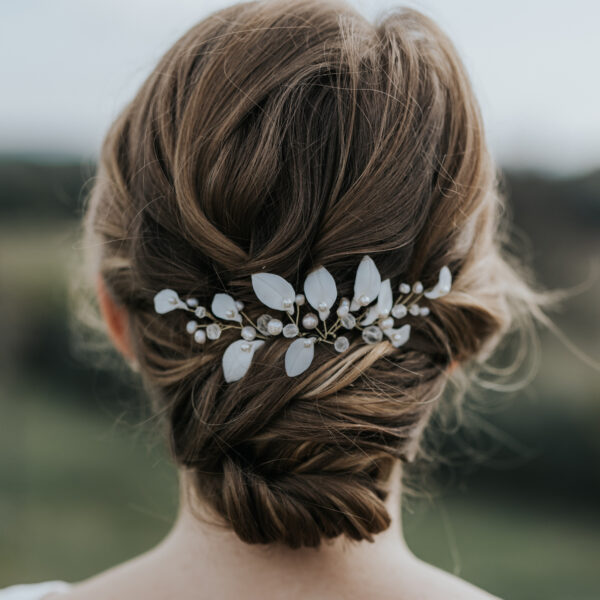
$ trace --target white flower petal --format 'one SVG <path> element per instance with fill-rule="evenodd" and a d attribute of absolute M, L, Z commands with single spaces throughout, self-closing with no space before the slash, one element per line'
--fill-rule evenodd
<path fill-rule="evenodd" d="M 327 269 L 322 266 L 308 274 L 304 283 L 304 295 L 311 306 L 321 312 L 320 304 L 326 305 L 327 309 L 331 309 L 337 297 L 337 287 L 334 279 Z"/>
<path fill-rule="evenodd" d="M 225 379 L 227 383 L 239 380 L 245 375 L 249 368 L 254 352 L 265 342 L 262 340 L 257 340 L 249 341 L 242 339 L 230 344 L 226 349 L 222 358 L 222 365 Z M 250 350 L 243 350 L 244 344 L 250 345 Z"/>
<path fill-rule="evenodd" d="M 360 321 L 360 325 L 366 326 L 371 324 L 377 319 L 379 315 L 378 307 L 377 305 L 373 305 L 368 308 L 366 316 Z"/>
<path fill-rule="evenodd" d="M 357 269 L 354 288 L 354 299 L 358 300 L 362 296 L 366 296 L 373 300 L 378 296 L 381 284 L 381 276 L 373 260 L 367 254 L 361 261 Z"/>
<path fill-rule="evenodd" d="M 314 343 L 307 338 L 303 337 L 293 341 L 288 348 L 285 355 L 285 366 L 286 374 L 291 377 L 299 375 L 309 367 L 314 357 Z"/>
<path fill-rule="evenodd" d="M 331 310 L 327 309 L 323 311 L 319 311 L 319 318 L 323 321 L 324 321 L 329 317 L 330 311 Z"/>
<path fill-rule="evenodd" d="M 390 312 L 392 307 L 393 299 L 391 283 L 389 278 L 381 282 L 379 293 L 378 296 L 377 308 L 379 315 L 383 316 L 387 316 Z"/>
<path fill-rule="evenodd" d="M 164 314 L 173 310 L 181 308 L 187 308 L 187 305 L 182 301 L 180 299 L 176 291 L 169 289 L 163 289 L 154 296 L 154 301 L 155 313 Z"/>
<path fill-rule="evenodd" d="M 230 295 L 223 293 L 216 293 L 213 298 L 211 308 L 213 315 L 219 318 L 227 320 L 233 320 L 239 322 L 243 320 L 239 313 L 236 302 Z"/>
<path fill-rule="evenodd" d="M 252 283 L 254 291 L 258 299 L 264 304 L 270 308 L 278 310 L 286 310 L 283 305 L 284 300 L 290 300 L 294 301 L 296 295 L 292 285 L 279 275 L 268 273 L 256 273 L 251 276 Z"/>
<path fill-rule="evenodd" d="M 410 330 L 411 328 L 409 324 L 406 324 L 399 328 L 390 328 L 383 331 L 386 336 L 390 339 L 394 347 L 399 347 L 406 343 L 410 336 Z"/>
<path fill-rule="evenodd" d="M 440 271 L 439 275 L 438 282 L 430 291 L 424 293 L 424 296 L 430 299 L 435 299 L 441 297 L 445 295 L 450 291 L 452 283 L 452 276 L 451 272 L 447 266 L 443 266 Z"/>

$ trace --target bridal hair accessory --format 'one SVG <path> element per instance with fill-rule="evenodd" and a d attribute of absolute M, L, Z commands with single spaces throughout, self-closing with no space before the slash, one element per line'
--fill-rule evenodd
<path fill-rule="evenodd" d="M 181 299 L 176 291 L 164 288 L 154 296 L 154 305 L 156 313 L 163 314 L 179 309 L 193 313 L 196 318 L 187 322 L 186 330 L 200 344 L 220 338 L 222 332 L 230 328 L 240 329 L 241 338 L 227 346 L 222 358 L 224 377 L 227 383 L 241 379 L 249 368 L 254 352 L 270 338 L 280 336 L 293 339 L 285 353 L 285 368 L 287 376 L 294 377 L 308 369 L 313 359 L 315 342 L 330 343 L 339 354 L 346 351 L 350 344 L 349 339 L 338 331 L 357 329 L 362 331 L 362 339 L 369 344 L 380 342 L 385 335 L 396 348 L 408 342 L 410 334 L 410 323 L 395 327 L 395 319 L 400 320 L 409 315 L 427 317 L 430 308 L 418 304 L 422 299 L 433 300 L 448 294 L 451 288 L 452 278 L 450 270 L 445 266 L 440 270 L 437 284 L 427 292 L 420 281 L 411 285 L 402 282 L 398 287 L 399 296 L 394 300 L 390 279 L 382 280 L 374 261 L 367 255 L 361 259 L 356 273 L 353 299 L 342 297 L 336 309 L 337 320 L 328 328 L 326 321 L 337 298 L 337 288 L 333 276 L 322 265 L 309 273 L 304 282 L 304 294 L 296 293 L 292 285 L 281 276 L 270 273 L 256 273 L 251 275 L 253 289 L 258 299 L 269 308 L 287 313 L 290 322 L 285 324 L 281 319 L 268 314 L 261 314 L 255 322 L 243 312 L 244 303 L 225 293 L 216 293 L 213 298 L 210 312 L 195 298 Z M 300 318 L 300 308 L 307 303 L 317 312 L 308 312 Z"/>

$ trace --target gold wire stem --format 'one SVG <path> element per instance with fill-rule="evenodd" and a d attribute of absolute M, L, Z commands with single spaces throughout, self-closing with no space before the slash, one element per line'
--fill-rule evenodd
<path fill-rule="evenodd" d="M 421 294 L 417 294 L 415 298 L 414 297 L 408 305 L 406 305 L 407 309 L 408 309 L 419 302 L 424 296 L 424 295 L 422 292 Z"/>
<path fill-rule="evenodd" d="M 243 311 L 239 311 L 242 316 L 247 319 L 248 322 L 257 330 L 258 330 L 257 326 Z"/>
<path fill-rule="evenodd" d="M 196 309 L 194 308 L 188 307 L 186 304 L 185 310 L 191 313 L 193 313 L 196 318 L 202 319 L 207 317 L 211 319 L 214 322 L 218 323 L 217 319 L 207 310 L 205 308 L 205 315 L 202 317 L 198 317 L 195 313 Z"/>
<path fill-rule="evenodd" d="M 317 327 L 314 328 L 314 332 L 315 330 L 319 335 L 323 337 L 323 338 L 327 336 Z"/>
<path fill-rule="evenodd" d="M 395 303 L 401 304 L 405 304 L 406 305 L 411 300 L 414 293 L 412 291 L 406 295 L 401 299 Z"/>
<path fill-rule="evenodd" d="M 341 327 L 341 319 L 339 316 L 332 326 L 329 331 L 330 334 L 333 335 L 335 334 L 337 330 Z"/>

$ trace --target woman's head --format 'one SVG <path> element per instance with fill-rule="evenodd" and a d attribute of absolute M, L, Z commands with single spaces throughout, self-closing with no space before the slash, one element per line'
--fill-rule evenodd
<path fill-rule="evenodd" d="M 245 542 L 310 546 L 343 534 L 355 540 L 368 539 L 390 525 L 385 503 L 388 477 L 395 463 L 409 458 L 447 382 L 449 364 L 470 365 L 484 360 L 519 316 L 536 310 L 534 295 L 502 256 L 498 231 L 501 204 L 477 106 L 468 79 L 451 43 L 429 19 L 412 10 L 397 11 L 373 25 L 343 3 L 305 2 L 252 2 L 227 8 L 196 24 L 168 51 L 111 128 L 104 142 L 97 178 L 86 209 L 85 228 L 93 274 L 99 274 L 112 298 L 127 311 L 132 349 L 155 408 L 164 416 L 174 460 L 188 471 L 200 496 Z M 311 368 L 296 378 L 285 376 L 283 356 L 290 340 L 272 338 L 257 351 L 247 374 L 237 382 L 225 383 L 221 365 L 222 352 L 239 334 L 232 331 L 201 347 L 185 331 L 185 313 L 162 319 L 154 311 L 152 298 L 166 286 L 206 303 L 221 290 L 245 302 L 247 314 L 253 319 L 265 311 L 253 293 L 250 275 L 260 270 L 281 275 L 298 289 L 313 267 L 323 264 L 336 279 L 339 295 L 351 296 L 357 263 L 367 252 L 395 288 L 404 279 L 434 285 L 441 266 L 448 265 L 455 276 L 451 293 L 437 301 L 428 318 L 406 317 L 412 325 L 411 341 L 397 349 L 387 340 L 367 346 L 358 335 L 350 337 L 350 349 L 341 355 L 325 344 L 317 345 Z"/>

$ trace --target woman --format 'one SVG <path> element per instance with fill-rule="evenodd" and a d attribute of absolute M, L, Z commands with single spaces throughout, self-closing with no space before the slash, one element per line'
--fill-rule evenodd
<path fill-rule="evenodd" d="M 169 536 L 147 553 L 79 583 L 54 582 L 9 588 L 0 598 L 129 599 L 270 598 L 479 599 L 492 596 L 415 558 L 404 542 L 399 521 L 403 466 L 417 455 L 422 433 L 450 380 L 465 381 L 491 354 L 506 334 L 540 316 L 541 299 L 502 254 L 499 227 L 501 201 L 475 98 L 461 62 L 447 37 L 427 18 L 413 10 L 399 10 L 373 25 L 343 3 L 278 1 L 239 4 L 216 13 L 194 26 L 170 49 L 108 132 L 84 221 L 90 275 L 110 338 L 145 384 L 180 472 L 181 507 Z"/>

